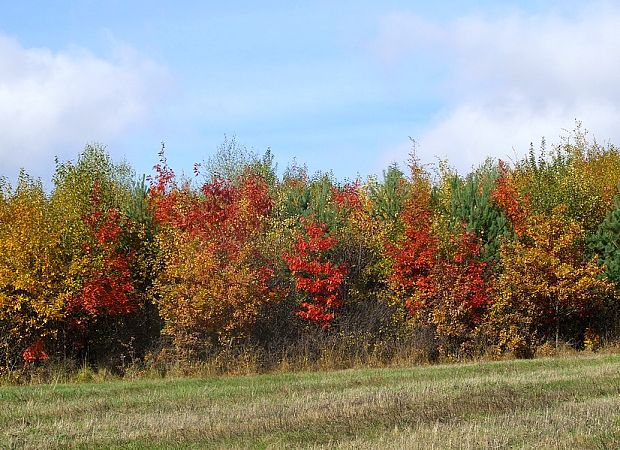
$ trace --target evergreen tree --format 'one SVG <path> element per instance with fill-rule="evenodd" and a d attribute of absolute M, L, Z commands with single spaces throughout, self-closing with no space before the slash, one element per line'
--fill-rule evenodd
<path fill-rule="evenodd" d="M 595 253 L 599 255 L 599 263 L 605 266 L 605 274 L 616 286 L 620 286 L 620 199 L 613 210 L 608 213 L 604 220 L 599 226 L 595 234 L 591 237 L 590 242 L 591 248 Z"/>
<path fill-rule="evenodd" d="M 488 160 L 483 166 L 463 179 L 455 175 L 450 179 L 450 190 L 451 194 L 447 214 L 452 226 L 458 228 L 464 223 L 467 229 L 480 238 L 483 244 L 481 253 L 482 259 L 488 262 L 499 260 L 499 237 L 509 235 L 509 225 L 505 215 L 492 199 L 492 194 L 498 174 L 497 167 Z"/>

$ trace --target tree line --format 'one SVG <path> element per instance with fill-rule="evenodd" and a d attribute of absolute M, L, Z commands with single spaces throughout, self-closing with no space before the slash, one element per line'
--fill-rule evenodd
<path fill-rule="evenodd" d="M 119 368 L 129 353 L 136 360 L 171 357 L 178 361 L 203 361 L 224 349 L 251 348 L 268 356 L 303 348 L 307 357 L 318 358 L 327 345 L 336 345 L 352 357 L 366 351 L 388 357 L 404 345 L 420 349 L 429 358 L 511 354 L 529 358 L 543 345 L 594 349 L 619 337 L 620 231 L 620 151 L 612 145 L 599 145 L 580 129 L 549 149 L 543 140 L 540 148 L 511 163 L 490 159 L 466 175 L 458 175 L 445 161 L 433 167 L 423 164 L 413 152 L 405 170 L 391 164 L 381 176 L 342 182 L 325 173 L 312 174 L 294 163 L 279 175 L 269 151 L 261 156 L 228 139 L 209 160 L 195 166 L 193 176 L 178 176 L 167 163 L 163 147 L 151 176 L 138 178 L 127 164 L 114 162 L 102 146 L 89 145 L 75 161 L 57 162 L 51 191 L 22 171 L 13 187 L 5 178 L 0 183 L 0 352 L 1 371 L 62 358 Z"/>

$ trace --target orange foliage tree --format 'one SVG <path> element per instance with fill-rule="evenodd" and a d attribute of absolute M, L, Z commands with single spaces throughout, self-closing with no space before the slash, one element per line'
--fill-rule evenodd
<path fill-rule="evenodd" d="M 521 236 L 526 232 L 527 226 L 527 221 L 529 206 L 529 199 L 527 195 L 521 199 L 511 173 L 506 163 L 500 160 L 499 163 L 499 175 L 494 189 L 492 193 L 492 198 L 499 207 L 503 209 L 511 224 L 517 236 Z"/>
<path fill-rule="evenodd" d="M 414 159 L 412 163 L 412 183 L 409 200 L 402 214 L 404 229 L 403 237 L 388 249 L 393 263 L 391 285 L 399 298 L 403 298 L 406 311 L 415 324 L 431 327 L 434 331 L 439 351 L 444 354 L 458 354 L 472 351 L 472 344 L 489 302 L 484 274 L 486 264 L 482 262 L 480 254 L 481 246 L 480 240 L 471 232 L 462 229 L 454 231 L 447 242 L 442 242 L 433 228 L 434 217 L 431 205 L 432 200 L 430 178 Z"/>
<path fill-rule="evenodd" d="M 261 250 L 260 241 L 272 203 L 265 180 L 248 171 L 235 181 L 216 178 L 203 184 L 197 192 L 191 189 L 188 184 L 178 187 L 173 171 L 162 161 L 156 168 L 157 174 L 150 189 L 150 199 L 155 211 L 155 219 L 159 229 L 157 240 L 160 250 L 162 268 L 155 282 L 157 304 L 164 323 L 164 333 L 173 337 L 177 349 L 194 355 L 205 350 L 211 342 L 227 342 L 247 336 L 261 306 L 274 298 L 268 286 L 274 272 Z"/>

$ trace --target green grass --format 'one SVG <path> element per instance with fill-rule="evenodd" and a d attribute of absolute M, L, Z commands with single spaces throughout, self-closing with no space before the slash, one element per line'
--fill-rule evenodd
<path fill-rule="evenodd" d="M 286 373 L 253 376 L 117 381 L 99 383 L 16 386 L 0 387 L 0 448 L 286 448 L 608 448 L 620 448 L 620 355 L 599 355 L 536 360 L 447 365 L 404 369 L 349 370 L 333 372 Z"/>

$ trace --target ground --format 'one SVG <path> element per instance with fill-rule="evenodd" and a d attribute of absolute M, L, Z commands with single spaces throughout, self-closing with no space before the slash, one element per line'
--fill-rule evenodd
<path fill-rule="evenodd" d="M 98 383 L 55 384 L 0 387 L 0 448 L 95 448 L 371 448 L 620 448 L 620 355 L 590 355 L 584 356 L 529 360 L 475 363 L 406 368 L 351 370 L 329 372 L 285 373 L 251 376 L 227 376 L 206 378 L 121 380 Z"/>

